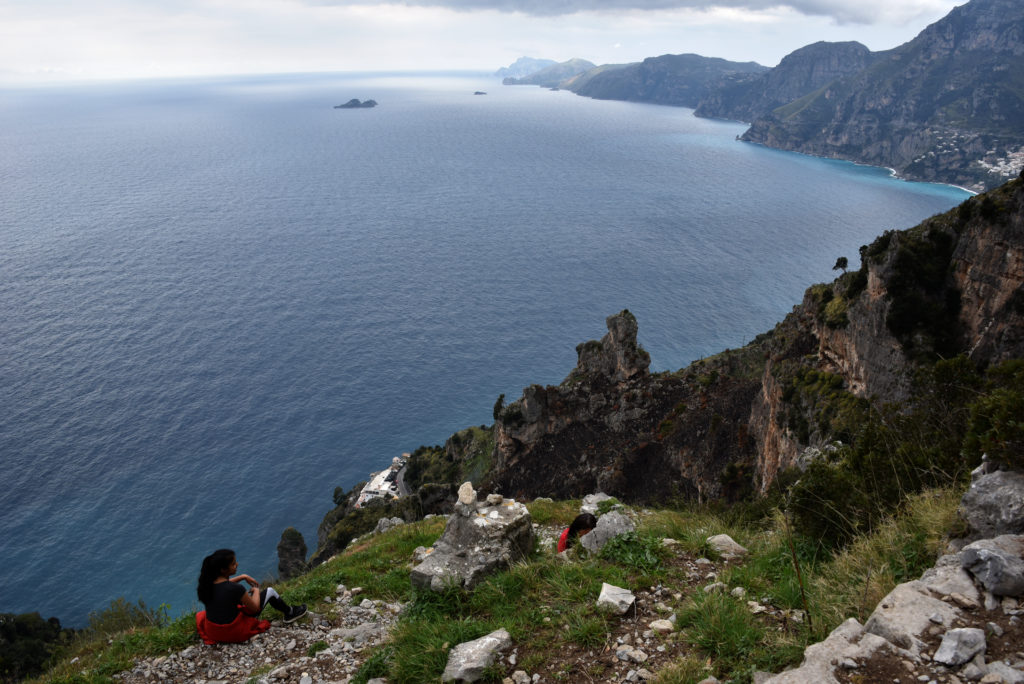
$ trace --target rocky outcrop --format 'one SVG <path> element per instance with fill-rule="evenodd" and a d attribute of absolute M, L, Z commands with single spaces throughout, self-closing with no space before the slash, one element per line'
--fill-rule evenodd
<path fill-rule="evenodd" d="M 567 380 L 571 382 L 596 375 L 605 377 L 616 383 L 621 383 L 635 376 L 647 373 L 650 362 L 649 354 L 637 344 L 638 325 L 636 319 L 627 309 L 606 319 L 608 333 L 598 342 L 591 341 L 577 346 L 578 364 Z"/>
<path fill-rule="evenodd" d="M 783 58 L 776 67 L 755 77 L 734 78 L 724 82 L 701 99 L 695 110 L 695 116 L 729 119 L 749 122 L 768 113 L 777 108 L 813 92 L 839 78 L 860 72 L 872 63 L 876 57 L 867 47 L 857 42 L 830 43 L 821 41 L 801 48 Z"/>
<path fill-rule="evenodd" d="M 307 548 L 302 534 L 293 527 L 289 527 L 283 532 L 277 548 L 278 560 L 278 573 L 282 580 L 290 579 L 304 573 L 309 567 L 306 560 Z"/>
<path fill-rule="evenodd" d="M 529 512 L 524 505 L 495 494 L 489 495 L 485 501 L 478 502 L 472 486 L 467 482 L 460 488 L 459 499 L 442 535 L 432 548 L 424 551 L 424 559 L 411 570 L 412 585 L 440 592 L 451 585 L 471 589 L 496 570 L 507 567 L 524 556 L 532 549 L 534 536 Z"/>
<path fill-rule="evenodd" d="M 607 319 L 609 332 L 604 338 L 577 346 L 578 364 L 560 386 L 528 386 L 521 397 L 496 413 L 494 467 L 482 487 L 519 497 L 524 495 L 569 498 L 598 490 L 631 500 L 653 500 L 679 494 L 692 498 L 719 496 L 721 472 L 738 446 L 750 452 L 751 443 L 734 435 L 746 421 L 756 384 L 752 379 L 735 377 L 727 370 L 736 359 L 725 359 L 675 375 L 647 373 L 649 358 L 636 342 L 636 319 L 627 310 Z"/>
<path fill-rule="evenodd" d="M 1024 101 L 1015 76 L 1024 68 L 1024 36 L 1020 28 L 1024 19 L 1024 6 L 1016 0 L 971 0 L 926 29 L 912 41 L 886 53 L 880 53 L 870 66 L 776 109 L 755 120 L 742 139 L 788 150 L 894 168 L 901 175 L 909 178 L 945 182 L 980 189 L 994 188 L 1019 172 L 1024 162 Z"/>
<path fill-rule="evenodd" d="M 1012 471 L 996 470 L 988 473 L 983 465 L 973 475 L 970 487 L 962 499 L 959 511 L 961 517 L 967 524 L 974 537 L 990 537 L 1005 533 L 1012 534 L 1024 534 L 1024 473 Z"/>

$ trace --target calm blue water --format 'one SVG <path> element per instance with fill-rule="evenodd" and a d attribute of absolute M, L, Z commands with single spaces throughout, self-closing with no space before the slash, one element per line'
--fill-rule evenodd
<path fill-rule="evenodd" d="M 515 398 L 528 383 L 558 383 L 574 365 L 576 343 L 603 335 L 605 317 L 628 306 L 636 315 L 655 370 L 673 369 L 727 347 L 740 346 L 781 319 L 813 282 L 831 279 L 836 256 L 857 260 L 857 248 L 885 229 L 907 227 L 966 198 L 961 190 L 892 180 L 885 171 L 784 153 L 736 142 L 741 125 L 693 118 L 691 110 L 585 99 L 565 92 L 505 87 L 488 78 L 330 75 L 84 86 L 0 92 L 0 457 L 0 612 L 42 611 L 74 626 L 118 595 L 181 611 L 191 608 L 201 556 L 222 545 L 237 549 L 242 570 L 258 576 L 276 569 L 276 544 L 285 526 L 296 525 L 314 548 L 315 530 L 336 486 L 350 487 L 403 451 L 439 442 L 466 425 L 489 423 L 497 395 Z M 377 99 L 376 110 L 333 110 L 352 97 Z"/>

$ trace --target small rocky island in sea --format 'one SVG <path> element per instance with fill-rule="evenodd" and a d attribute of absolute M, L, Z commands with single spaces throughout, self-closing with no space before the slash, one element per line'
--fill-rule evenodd
<path fill-rule="evenodd" d="M 373 99 L 369 99 L 364 102 L 354 98 L 345 103 L 346 104 L 337 105 L 333 108 L 340 109 L 371 108 L 377 106 L 378 103 Z"/>
<path fill-rule="evenodd" d="M 483 91 L 479 91 L 479 90 L 474 92 L 474 95 L 486 95 L 487 93 Z"/>

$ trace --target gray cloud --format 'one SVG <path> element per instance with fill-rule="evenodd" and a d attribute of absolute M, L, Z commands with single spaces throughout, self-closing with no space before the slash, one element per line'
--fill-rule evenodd
<path fill-rule="evenodd" d="M 305 0 L 313 4 L 324 5 L 355 5 L 398 4 L 423 7 L 442 7 L 458 11 L 493 10 L 504 12 L 518 12 L 535 16 L 556 16 L 588 11 L 655 10 L 685 9 L 708 10 L 716 8 L 727 8 L 756 11 L 783 8 L 789 8 L 803 15 L 829 17 L 841 24 L 871 24 L 887 18 L 908 19 L 943 5 L 952 8 L 950 0 L 390 0 Z"/>

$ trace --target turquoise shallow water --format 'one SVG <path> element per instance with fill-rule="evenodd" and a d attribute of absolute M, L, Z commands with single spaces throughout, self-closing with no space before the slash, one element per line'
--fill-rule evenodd
<path fill-rule="evenodd" d="M 347 74 L 100 85 L 5 91 L 0 101 L 0 453 L 6 477 L 0 503 L 0 612 L 42 611 L 74 626 L 118 595 L 188 610 L 201 556 L 220 546 L 234 547 L 250 575 L 273 571 L 279 532 L 294 524 L 314 547 L 315 529 L 338 485 L 348 488 L 397 455 L 471 424 L 488 423 L 496 396 L 516 397 L 529 383 L 557 383 L 575 363 L 575 344 L 604 334 L 604 317 L 627 307 L 636 314 L 654 369 L 669 369 L 749 340 L 781 319 L 811 283 L 831 279 L 836 256 L 857 260 L 857 248 L 885 229 L 907 227 L 966 198 L 959 189 L 892 180 L 884 170 L 784 153 L 737 142 L 740 124 L 696 119 L 690 110 L 580 98 L 566 92 L 504 87 L 487 77 Z M 371 110 L 333 110 L 352 97 L 380 102 Z"/>

